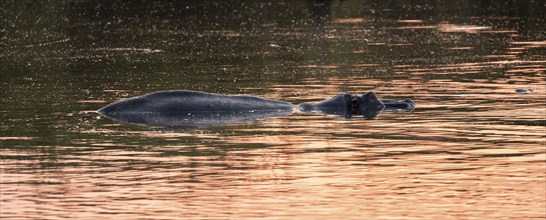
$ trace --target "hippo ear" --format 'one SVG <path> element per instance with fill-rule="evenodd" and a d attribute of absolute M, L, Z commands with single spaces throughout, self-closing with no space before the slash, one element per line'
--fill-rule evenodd
<path fill-rule="evenodd" d="M 367 99 L 368 100 L 372 100 L 374 101 L 378 99 L 376 93 L 374 92 L 370 92 L 366 93 L 363 97 Z"/>

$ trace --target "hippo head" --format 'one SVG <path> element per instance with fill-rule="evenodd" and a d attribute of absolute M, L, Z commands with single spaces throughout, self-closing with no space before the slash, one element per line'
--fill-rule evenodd
<path fill-rule="evenodd" d="M 384 107 L 383 103 L 378 99 L 376 94 L 373 92 L 368 92 L 368 93 L 361 95 L 346 95 L 347 104 L 349 108 L 348 110 L 354 114 L 358 114 L 364 110 L 379 111 L 383 109 Z"/>

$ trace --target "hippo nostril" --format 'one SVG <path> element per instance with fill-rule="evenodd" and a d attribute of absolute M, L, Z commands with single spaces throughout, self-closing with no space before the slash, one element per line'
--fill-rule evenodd
<path fill-rule="evenodd" d="M 352 98 L 354 99 L 351 99 L 350 103 L 350 107 L 353 109 L 356 109 L 358 106 L 358 100 L 356 98 Z"/>

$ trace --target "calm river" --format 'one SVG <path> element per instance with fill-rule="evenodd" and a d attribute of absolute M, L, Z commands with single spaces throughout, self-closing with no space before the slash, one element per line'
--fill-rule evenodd
<path fill-rule="evenodd" d="M 243 1 L 38 1 L 6 0 L 0 4 L 0 62 L 0 219 L 431 219 L 546 219 L 546 69 L 545 4 L 541 1 L 414 1 L 410 0 L 392 1 Z M 150 92 L 180 89 L 227 94 L 244 94 L 298 103 L 322 100 L 341 93 L 360 93 L 374 91 L 383 99 L 414 99 L 418 107 L 412 112 L 379 114 L 376 120 L 302 113 L 245 123 L 190 130 L 168 130 L 118 123 L 102 116 L 95 111 L 110 103 Z M 534 90 L 527 93 L 514 92 L 518 88 Z"/>

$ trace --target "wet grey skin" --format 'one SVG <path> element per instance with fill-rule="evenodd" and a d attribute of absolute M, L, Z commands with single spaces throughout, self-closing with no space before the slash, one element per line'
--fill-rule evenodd
<path fill-rule="evenodd" d="M 388 110 L 411 110 L 415 109 L 416 105 L 416 103 L 411 99 L 407 99 L 403 101 L 397 100 L 381 100 L 385 106 L 385 109 Z"/>
<path fill-rule="evenodd" d="M 253 121 L 267 118 L 291 115 L 296 107 L 288 102 L 280 101 L 245 95 L 226 95 L 184 90 L 172 90 L 151 93 L 141 96 L 131 98 L 108 105 L 97 111 L 106 117 L 120 122 L 155 127 L 182 129 L 202 128 L 221 125 Z M 368 119 L 372 119 L 385 108 L 412 110 L 416 104 L 410 99 L 404 101 L 390 100 L 380 101 L 374 92 L 369 92 L 361 95 L 341 94 L 326 100 L 314 103 L 303 103 L 298 106 L 299 110 L 303 112 L 317 111 L 324 114 L 331 114 L 340 115 L 350 118 L 354 115 L 362 115 Z"/>
<path fill-rule="evenodd" d="M 108 105 L 98 110 L 101 114 L 124 113 L 133 113 L 137 112 L 142 113 L 150 112 L 159 113 L 190 112 L 200 112 L 245 111 L 263 111 L 286 110 L 293 110 L 294 106 L 290 103 L 282 101 L 272 100 L 258 97 L 242 95 L 225 95 L 202 92 L 183 90 L 171 90 L 169 91 L 162 91 L 150 93 L 142 96 L 135 97 Z"/>
<path fill-rule="evenodd" d="M 295 108 L 291 103 L 251 96 L 239 95 L 224 95 L 201 92 L 182 90 L 174 90 L 170 91 L 162 91 L 131 98 L 108 105 L 98 110 L 99 113 L 111 119 L 121 122 L 148 126 L 186 129 L 191 128 L 200 128 L 220 125 L 258 120 L 273 117 L 283 116 L 292 114 Z"/>
<path fill-rule="evenodd" d="M 385 106 L 377 97 L 377 95 L 373 92 L 369 92 L 361 95 L 349 94 L 340 94 L 333 97 L 329 99 L 318 102 L 309 102 L 300 104 L 298 107 L 299 111 L 306 112 L 320 110 L 328 110 L 337 109 L 348 112 L 352 114 L 361 114 L 362 111 L 378 111 L 382 110 Z"/>
<path fill-rule="evenodd" d="M 389 112 L 412 111 L 415 107 L 415 103 L 412 99 L 407 99 L 403 101 L 397 100 L 379 100 L 374 92 L 369 92 L 363 95 L 347 94 L 340 94 L 329 99 L 318 102 L 311 102 L 303 103 L 298 106 L 298 109 L 303 112 L 317 112 L 323 114 L 337 115 L 342 116 L 345 118 L 351 118 L 355 115 L 361 115 L 366 119 L 376 119 L 376 116 L 381 112 Z"/>

